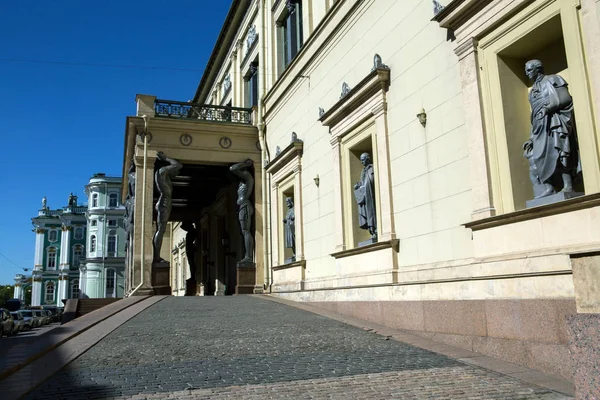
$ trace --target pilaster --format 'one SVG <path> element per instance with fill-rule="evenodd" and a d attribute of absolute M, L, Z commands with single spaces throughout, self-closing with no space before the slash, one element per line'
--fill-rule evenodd
<path fill-rule="evenodd" d="M 152 292 L 152 272 L 153 250 L 152 242 L 154 233 L 152 220 L 153 219 L 154 166 L 156 158 L 156 151 L 152 150 L 148 150 L 145 158 L 141 146 L 138 146 L 135 158 L 136 169 L 135 206 L 134 244 L 133 265 L 134 270 L 133 275 L 133 289 L 138 288 L 135 294 L 142 295 L 148 294 Z M 144 157 L 146 161 L 144 170 Z"/>

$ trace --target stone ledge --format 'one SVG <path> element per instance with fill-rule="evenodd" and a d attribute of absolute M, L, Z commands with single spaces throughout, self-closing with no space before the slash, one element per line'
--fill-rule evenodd
<path fill-rule="evenodd" d="M 474 231 L 496 227 L 534 219 L 585 209 L 600 206 L 600 193 L 578 197 L 560 202 L 522 210 L 495 216 L 474 221 L 463 224 L 465 227 Z"/>
<path fill-rule="evenodd" d="M 397 253 L 399 252 L 399 239 L 394 239 L 382 242 L 379 242 L 361 247 L 345 250 L 329 254 L 333 257 L 337 259 L 366 253 L 379 250 L 391 248 Z"/>
<path fill-rule="evenodd" d="M 272 267 L 272 271 L 277 271 L 299 267 L 306 268 L 306 260 L 301 260 L 295 262 L 277 266 Z"/>

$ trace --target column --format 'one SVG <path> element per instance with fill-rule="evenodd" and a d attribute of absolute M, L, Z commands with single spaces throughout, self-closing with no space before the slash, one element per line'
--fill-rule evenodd
<path fill-rule="evenodd" d="M 589 85 L 592 96 L 591 97 L 596 100 L 591 102 L 592 113 L 596 116 L 595 120 L 600 121 L 600 28 L 600 0 L 581 0 L 581 14 L 582 34 L 585 45 L 586 64 L 589 72 Z"/>
<path fill-rule="evenodd" d="M 68 298 L 68 276 L 70 268 L 71 241 L 72 235 L 72 226 L 62 225 L 62 231 L 60 256 L 59 269 L 59 278 L 56 297 L 57 299 L 57 305 L 62 305 L 62 299 Z"/>
<path fill-rule="evenodd" d="M 376 131 L 376 136 L 377 166 L 376 175 L 379 182 L 379 200 L 377 212 L 379 214 L 378 241 L 382 242 L 396 239 L 394 227 L 393 202 L 392 196 L 390 159 L 389 148 L 389 141 L 387 127 L 387 103 L 384 101 L 378 104 L 376 108 L 372 110 L 375 119 Z"/>
<path fill-rule="evenodd" d="M 32 278 L 32 291 L 31 306 L 39 306 L 41 305 L 42 287 L 42 280 L 41 275 L 34 275 Z"/>
<path fill-rule="evenodd" d="M 254 176 L 255 182 L 254 190 L 255 202 L 255 239 L 255 254 L 256 272 L 254 293 L 263 293 L 264 289 L 263 284 L 265 280 L 264 249 L 265 239 L 263 229 L 263 218 L 267 218 L 263 214 L 263 183 L 262 164 L 260 161 L 254 164 L 255 172 Z"/>
<path fill-rule="evenodd" d="M 476 51 L 477 41 L 471 38 L 454 49 L 459 59 L 466 128 L 468 137 L 470 173 L 473 205 L 472 219 L 477 220 L 493 216 L 496 212 L 493 203 L 489 175 L 489 166 L 485 141 L 483 114 L 480 99 L 480 91 L 478 73 L 478 64 Z"/>
<path fill-rule="evenodd" d="M 135 207 L 134 216 L 134 229 L 133 280 L 132 284 L 135 295 L 148 295 L 153 293 L 152 288 L 152 283 L 153 239 L 154 232 L 152 220 L 153 216 L 154 165 L 156 158 L 156 151 L 152 150 L 147 150 L 146 163 L 146 168 L 144 174 L 144 162 L 143 147 L 138 145 L 136 149 L 135 161 L 136 167 Z M 144 242 L 142 248 L 142 237 Z"/>
<path fill-rule="evenodd" d="M 38 227 L 36 230 L 35 254 L 34 257 L 34 270 L 37 269 L 41 270 L 43 267 L 44 241 L 44 237 L 46 230 Z"/>
<path fill-rule="evenodd" d="M 294 177 L 294 193 L 295 197 L 294 202 L 295 225 L 296 235 L 296 261 L 300 261 L 305 259 L 304 249 L 303 228 L 303 207 L 302 194 L 301 163 L 299 158 L 298 164 L 294 169 L 295 176 Z"/>
<path fill-rule="evenodd" d="M 335 225 L 334 246 L 335 246 L 334 251 L 337 252 L 342 251 L 346 249 L 345 243 L 344 232 L 343 203 L 341 168 L 341 152 L 340 141 L 338 137 L 334 137 L 331 141 L 333 158 L 333 172 L 334 194 Z"/>

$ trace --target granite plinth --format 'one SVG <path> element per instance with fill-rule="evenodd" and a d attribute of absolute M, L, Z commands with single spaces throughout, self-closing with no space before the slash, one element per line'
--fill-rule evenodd
<path fill-rule="evenodd" d="M 155 295 L 171 295 L 170 278 L 170 263 L 162 261 L 152 263 L 152 288 Z"/>
<path fill-rule="evenodd" d="M 239 263 L 236 271 L 237 283 L 235 289 L 235 295 L 244 294 L 253 294 L 256 280 L 256 269 L 254 263 L 245 263 L 250 265 L 248 266 L 244 266 Z"/>
<path fill-rule="evenodd" d="M 566 200 L 577 197 L 583 196 L 586 193 L 580 192 L 560 192 L 553 195 L 548 196 L 537 199 L 530 200 L 526 201 L 526 207 L 530 208 L 550 204 Z"/>
<path fill-rule="evenodd" d="M 377 243 L 377 239 L 373 238 L 371 238 L 365 241 L 361 242 L 358 243 L 358 247 L 362 247 L 376 243 Z"/>
<path fill-rule="evenodd" d="M 567 328 L 569 336 L 569 348 L 573 362 L 574 370 L 574 382 L 576 390 L 577 399 L 596 399 L 600 398 L 600 314 L 576 314 L 567 316 Z"/>

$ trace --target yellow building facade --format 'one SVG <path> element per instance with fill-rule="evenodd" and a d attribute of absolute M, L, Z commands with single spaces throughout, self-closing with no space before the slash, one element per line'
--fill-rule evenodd
<path fill-rule="evenodd" d="M 138 95 L 138 115 L 128 118 L 123 171 L 125 177 L 132 159 L 136 165 L 135 228 L 129 273 L 129 292 L 213 295 L 240 293 L 268 293 L 413 332 L 572 380 L 572 366 L 562 361 L 569 358 L 566 315 L 600 312 L 600 297 L 593 281 L 599 282 L 600 219 L 600 0 L 453 0 L 439 10 L 428 0 L 234 0 L 193 100 L 173 117 L 154 96 Z M 560 74 L 568 83 L 573 100 L 581 162 L 582 196 L 535 207 L 526 207 L 533 194 L 522 147 L 530 132 L 529 82 L 524 72 L 526 61 L 541 59 L 548 74 Z M 207 188 L 209 194 L 174 211 L 161 254 L 171 265 L 161 272 L 151 263 L 153 173 L 158 150 L 185 164 L 179 187 Z M 235 266 L 244 251 L 235 209 L 237 181 L 227 174 L 226 167 L 248 159 L 254 160 L 254 270 L 242 272 Z M 375 177 L 377 240 L 370 244 L 368 231 L 360 228 L 353 187 L 362 177 L 361 153 L 370 153 Z M 196 230 L 195 250 L 196 276 L 191 276 L 181 221 L 193 220 Z M 293 199 L 295 219 L 295 250 L 286 246 L 287 198 Z M 217 110 L 227 115 L 208 119 L 201 110 Z M 190 279 L 196 283 L 192 291 L 183 281 Z"/>

